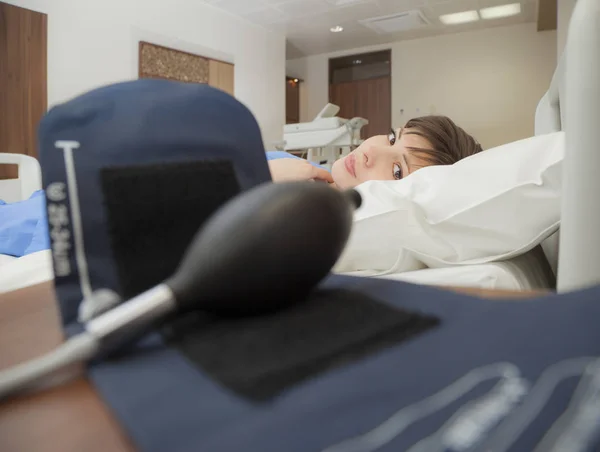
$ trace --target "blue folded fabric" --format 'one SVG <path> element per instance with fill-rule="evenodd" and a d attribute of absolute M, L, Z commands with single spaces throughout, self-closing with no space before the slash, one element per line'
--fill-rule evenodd
<path fill-rule="evenodd" d="M 19 257 L 49 248 L 48 224 L 46 218 L 46 209 L 44 192 L 40 190 L 33 193 L 29 199 L 23 201 L 12 203 L 6 203 L 0 199 L 0 254 L 4 254 Z"/>
<path fill-rule="evenodd" d="M 268 151 L 266 152 L 267 160 L 271 160 L 287 158 L 297 159 L 301 159 L 301 158 L 294 155 L 286 152 L 284 151 Z M 324 167 L 313 162 L 308 162 L 310 163 L 314 166 L 324 169 L 328 171 L 330 171 L 328 169 Z"/>

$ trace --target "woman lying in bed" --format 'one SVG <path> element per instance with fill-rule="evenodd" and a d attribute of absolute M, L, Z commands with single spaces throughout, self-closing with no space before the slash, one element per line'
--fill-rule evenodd
<path fill-rule="evenodd" d="M 399 180 L 422 167 L 434 165 L 450 165 L 482 150 L 480 144 L 470 135 L 448 118 L 443 116 L 426 116 L 409 120 L 404 127 L 395 131 L 391 129 L 390 134 L 374 136 L 366 140 L 350 154 L 336 161 L 333 165 L 331 173 L 304 160 L 292 157 L 270 160 L 269 165 L 272 177 L 275 182 L 298 180 L 320 180 L 329 182 L 342 189 L 351 188 L 370 180 Z"/>

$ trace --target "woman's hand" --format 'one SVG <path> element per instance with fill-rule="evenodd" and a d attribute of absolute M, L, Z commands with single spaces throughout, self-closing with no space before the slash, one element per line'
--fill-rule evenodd
<path fill-rule="evenodd" d="M 305 160 L 301 159 L 283 158 L 285 159 L 280 159 L 270 160 L 268 163 L 272 178 L 274 182 L 299 181 L 317 180 L 332 183 L 333 181 L 331 174 L 327 171 L 321 168 L 316 167 Z"/>

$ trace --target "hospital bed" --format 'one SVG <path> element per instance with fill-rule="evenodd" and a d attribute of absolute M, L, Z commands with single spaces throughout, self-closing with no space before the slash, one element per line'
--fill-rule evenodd
<path fill-rule="evenodd" d="M 600 255 L 596 255 L 588 268 L 587 260 L 575 256 L 585 255 L 587 241 L 577 232 L 578 228 L 584 227 L 588 237 L 593 235 L 585 219 L 588 211 L 585 206 L 595 206 L 593 193 L 600 193 L 600 187 L 592 173 L 582 180 L 578 174 L 583 174 L 578 165 L 573 176 L 573 160 L 581 158 L 573 149 L 581 149 L 579 141 L 573 143 L 572 126 L 567 135 L 567 151 L 564 162 L 565 173 L 563 183 L 563 203 L 561 215 L 561 233 L 556 232 L 532 250 L 524 254 L 508 260 L 475 265 L 469 265 L 386 274 L 382 276 L 372 275 L 367 272 L 353 272 L 352 276 L 371 276 L 419 284 L 521 291 L 557 289 L 566 289 L 580 286 L 579 281 L 588 281 L 594 274 L 586 269 L 591 268 L 600 276 Z M 576 73 L 568 80 L 566 66 L 572 67 L 572 59 L 568 60 L 565 53 L 558 63 L 549 88 L 537 105 L 534 121 L 536 136 L 566 130 L 565 125 L 578 117 L 576 110 L 565 110 L 566 101 L 575 102 L 571 93 L 568 98 L 566 94 L 578 91 L 579 78 Z M 593 98 L 600 107 L 599 82 L 588 79 L 587 89 L 590 94 L 588 100 L 579 98 L 579 108 L 600 117 L 600 112 L 594 113 L 590 104 Z M 562 267 L 561 282 L 557 282 L 559 259 Z M 579 122 L 578 133 L 582 135 L 589 134 L 589 130 L 583 130 Z M 589 208 L 589 216 L 593 215 L 593 208 Z M 599 228 L 599 222 L 590 222 Z M 564 229 L 565 221 L 567 225 L 566 235 Z M 559 245 L 563 252 L 559 254 Z M 595 142 L 600 142 L 600 136 Z"/>
<path fill-rule="evenodd" d="M 386 278 L 422 284 L 516 290 L 547 289 L 569 290 L 598 283 L 600 272 L 600 212 L 597 206 L 596 196 L 600 191 L 600 178 L 596 175 L 600 164 L 600 128 L 596 125 L 600 114 L 600 55 L 597 51 L 597 44 L 600 40 L 600 28 L 591 20 L 586 20 L 586 7 L 598 7 L 590 0 L 578 2 L 573 14 L 565 55 L 558 64 L 550 88 L 540 101 L 535 115 L 535 134 L 543 134 L 564 130 L 566 135 L 567 150 L 564 161 L 561 225 L 560 230 L 531 251 L 507 261 L 447 268 L 428 269 L 382 276 Z M 359 118 L 348 121 L 336 118 L 337 107 L 328 105 L 312 123 L 287 125 L 285 131 L 285 149 L 333 149 L 343 145 L 350 148 L 359 144 L 358 131 L 367 122 Z M 34 257 L 11 259 L 9 274 L 6 266 L 0 273 L 0 292 L 36 283 L 52 277 L 49 254 Z M 325 158 L 329 164 L 336 158 L 335 153 L 326 154 L 309 153 L 309 159 Z M 21 186 L 28 184 L 26 171 L 20 182 Z M 0 187 L 0 199 L 3 194 Z"/>
<path fill-rule="evenodd" d="M 600 42 L 600 28 L 597 23 L 598 5 L 594 0 L 580 0 L 576 6 L 571 19 L 566 51 L 558 63 L 549 88 L 537 106 L 535 117 L 535 135 L 541 135 L 561 131 L 566 133 L 566 150 L 563 163 L 561 211 L 561 228 L 531 251 L 510 260 L 485 264 L 429 269 L 385 275 L 379 277 L 429 285 L 458 286 L 516 290 L 553 289 L 563 292 L 598 284 L 600 280 L 600 213 L 597 199 L 600 189 L 600 179 L 597 172 L 600 167 L 600 129 L 597 124 L 600 117 L 600 54 L 597 49 Z M 362 276 L 374 276 L 363 271 Z"/>
<path fill-rule="evenodd" d="M 340 110 L 339 106 L 329 103 L 321 111 L 311 122 L 284 125 L 284 134 L 283 151 L 300 151 L 306 153 L 307 160 L 330 169 L 334 161 L 350 152 L 361 143 L 360 134 L 361 128 L 368 124 L 368 120 L 358 117 L 348 120 L 336 116 Z"/>

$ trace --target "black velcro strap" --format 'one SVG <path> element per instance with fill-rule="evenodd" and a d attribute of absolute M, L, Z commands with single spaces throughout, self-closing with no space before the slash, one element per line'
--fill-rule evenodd
<path fill-rule="evenodd" d="M 130 297 L 144 291 L 170 276 L 176 268 L 192 238 L 208 217 L 225 202 L 241 191 L 231 162 L 223 160 L 207 160 L 122 167 L 103 168 L 101 176 L 109 234 L 123 297 Z"/>
<path fill-rule="evenodd" d="M 343 290 L 316 291 L 306 302 L 295 305 L 286 310 L 264 316 L 234 319 L 209 317 L 199 313 L 193 313 L 164 329 L 165 337 L 170 344 L 180 349 L 191 361 L 219 383 L 242 396 L 259 401 L 273 397 L 285 389 L 333 368 L 354 362 L 388 347 L 396 345 L 421 333 L 438 324 L 437 318 L 388 306 L 361 293 Z"/>

